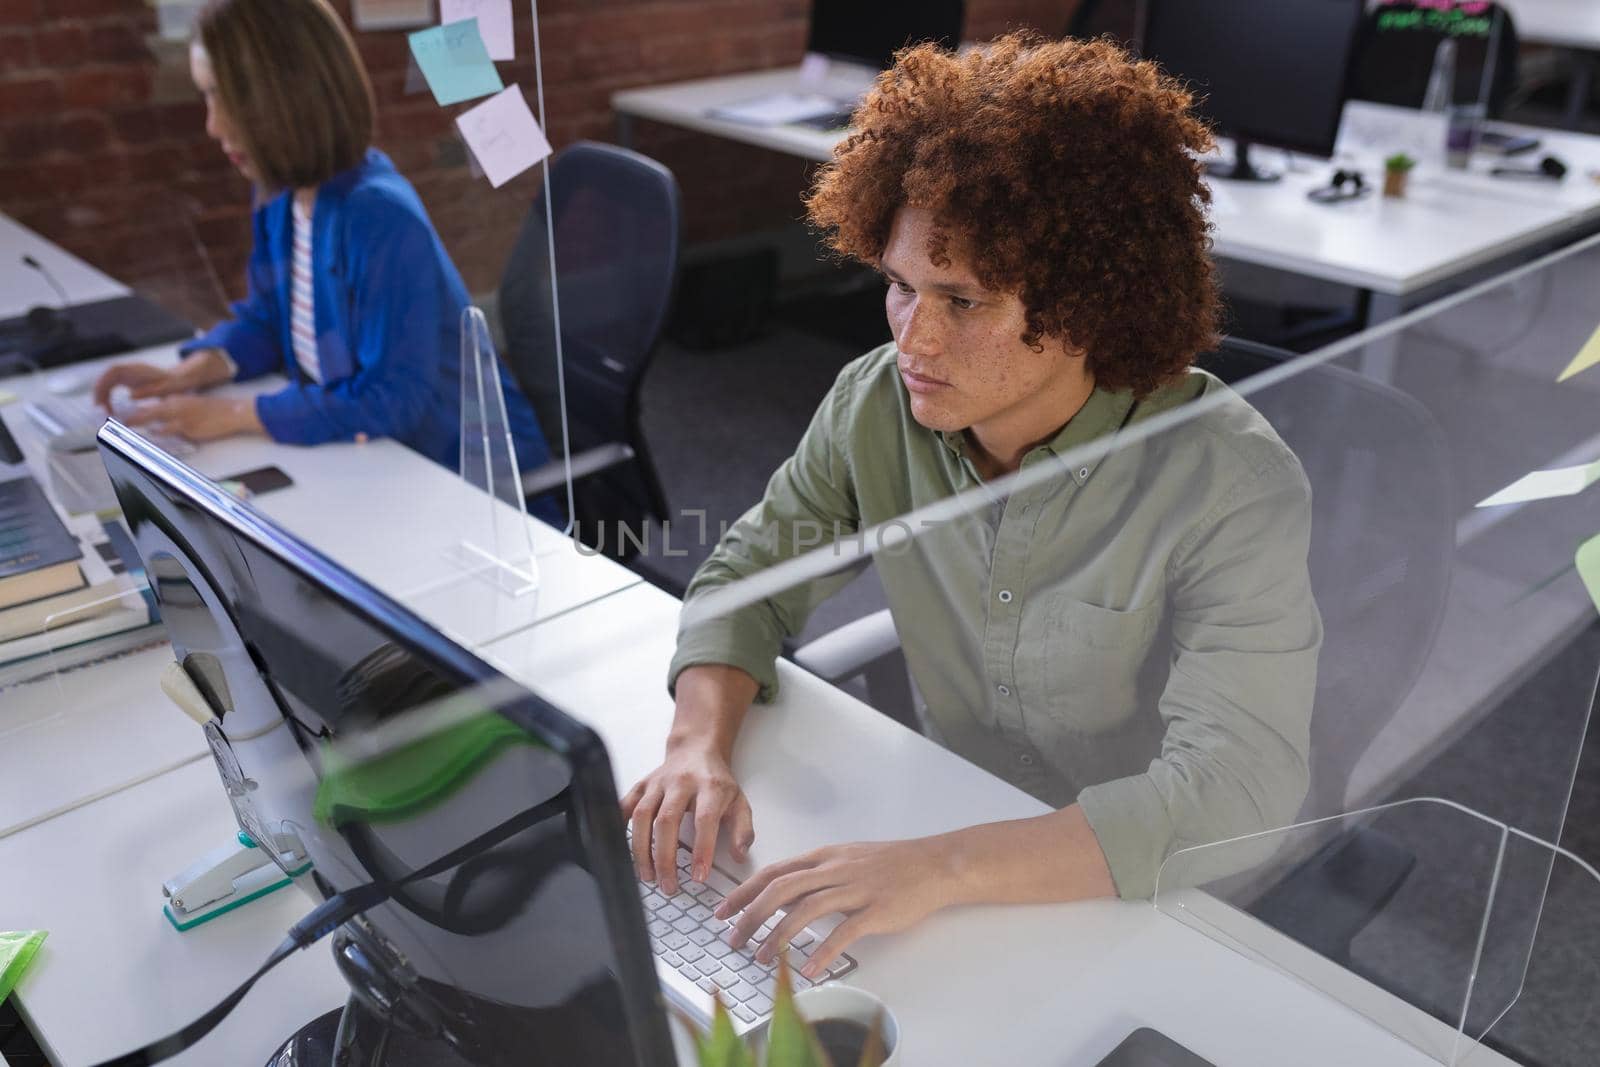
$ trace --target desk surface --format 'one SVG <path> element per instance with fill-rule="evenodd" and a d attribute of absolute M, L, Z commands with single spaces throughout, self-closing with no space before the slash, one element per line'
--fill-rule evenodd
<path fill-rule="evenodd" d="M 79 304 L 128 295 L 130 289 L 8 217 L 0 213 L 0 319 L 23 315 L 33 306 L 60 306 L 60 297 L 42 274 L 21 262 L 22 255 L 31 255 L 47 269 L 65 291 L 71 304 Z"/>
<path fill-rule="evenodd" d="M 1587 49 L 1600 49 L 1600 7 L 1591 0 L 1499 0 L 1514 19 L 1519 39 L 1524 42 Z"/>
<path fill-rule="evenodd" d="M 1600 216 L 1600 187 L 1584 176 L 1580 158 L 1568 158 L 1572 171 L 1562 189 L 1543 182 L 1512 189 L 1514 183 L 1499 179 L 1416 181 L 1409 197 L 1396 201 L 1376 197 L 1327 207 L 1309 202 L 1305 192 L 1325 183 L 1332 167 L 1318 160 L 1274 183 L 1212 182 L 1215 249 L 1220 256 L 1396 296 L 1415 293 L 1490 262 L 1575 231 Z M 620 115 L 650 119 L 818 161 L 828 160 L 843 131 L 821 132 L 797 126 L 756 126 L 709 117 L 709 109 L 780 92 L 834 92 L 844 97 L 864 86 L 860 73 L 848 70 L 829 76 L 838 79 L 819 85 L 800 81 L 799 68 L 781 68 L 622 91 L 612 94 L 612 106 Z M 1600 138 L 1577 134 L 1559 135 L 1569 154 L 1600 162 Z"/>

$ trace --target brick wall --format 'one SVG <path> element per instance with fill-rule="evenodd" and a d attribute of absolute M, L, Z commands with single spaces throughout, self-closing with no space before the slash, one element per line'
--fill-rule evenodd
<path fill-rule="evenodd" d="M 0 210 L 198 323 L 210 322 L 240 290 L 249 243 L 249 189 L 203 132 L 203 107 L 188 81 L 185 47 L 156 39 L 156 16 L 145 0 L 0 0 Z M 620 88 L 798 62 L 804 48 L 808 0 L 543 0 L 540 11 L 549 138 L 557 148 L 579 138 L 614 139 L 609 95 Z M 379 142 L 416 186 L 473 291 L 492 289 L 536 186 L 534 171 L 496 191 L 472 175 L 450 121 L 463 107 L 439 109 L 428 94 L 406 92 L 407 52 L 404 31 L 357 34 L 379 98 Z M 684 190 L 686 235 L 692 241 L 722 237 L 795 219 L 809 167 L 795 158 L 641 122 L 636 146 L 674 169 Z M 982 39 L 1019 25 L 1060 33 L 1078 0 L 968 0 L 968 37 Z M 534 89 L 529 4 L 517 2 L 519 60 L 500 66 L 503 79 Z M 347 18 L 350 0 L 333 0 Z"/>

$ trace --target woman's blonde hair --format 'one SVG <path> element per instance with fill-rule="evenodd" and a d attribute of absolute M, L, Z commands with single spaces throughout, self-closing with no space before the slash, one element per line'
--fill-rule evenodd
<path fill-rule="evenodd" d="M 349 31 L 326 0 L 211 0 L 198 16 L 196 39 L 210 57 L 220 101 L 262 185 L 271 190 L 311 187 L 360 164 L 373 139 L 375 104 L 371 83 Z"/>

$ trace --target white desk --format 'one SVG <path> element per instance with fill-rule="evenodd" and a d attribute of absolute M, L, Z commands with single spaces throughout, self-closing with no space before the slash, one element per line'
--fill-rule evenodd
<path fill-rule="evenodd" d="M 1527 43 L 1555 45 L 1581 49 L 1600 49 L 1600 6 L 1589 0 L 1499 0 L 1514 20 L 1519 39 Z"/>
<path fill-rule="evenodd" d="M 1578 207 L 1537 183 L 1512 191 L 1504 179 L 1472 183 L 1421 181 L 1405 200 L 1387 201 L 1377 197 L 1330 206 L 1311 203 L 1304 194 L 1327 181 L 1331 166 L 1319 161 L 1272 184 L 1212 181 L 1215 251 L 1219 256 L 1363 289 L 1371 294 L 1369 322 L 1380 322 L 1427 298 L 1432 290 L 1485 266 L 1577 233 L 1600 216 L 1600 194 Z M 618 117 L 620 139 L 628 144 L 633 119 L 649 119 L 817 161 L 828 160 L 843 131 L 821 132 L 797 126 L 753 126 L 708 117 L 709 109 L 773 93 L 835 91 L 843 97 L 865 85 L 859 72 L 846 69 L 821 88 L 801 81 L 797 66 L 614 92 L 611 103 Z M 1595 147 L 1589 150 L 1600 161 L 1600 139 L 1571 135 Z M 1568 182 L 1588 181 L 1575 165 Z"/>
<path fill-rule="evenodd" d="M 22 255 L 31 255 L 56 278 L 73 305 L 129 295 L 130 289 L 8 217 L 0 213 L 0 319 L 23 315 L 33 306 L 60 306 L 60 296 L 42 275 L 22 262 Z"/>

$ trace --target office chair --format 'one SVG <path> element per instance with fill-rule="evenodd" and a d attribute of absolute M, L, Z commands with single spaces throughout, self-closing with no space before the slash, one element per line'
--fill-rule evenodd
<path fill-rule="evenodd" d="M 562 150 L 549 164 L 556 269 L 574 493 L 576 532 L 580 539 L 619 559 L 637 553 L 637 546 L 619 534 L 623 526 L 641 535 L 644 520 L 667 516 L 667 503 L 640 424 L 640 387 L 672 302 L 677 273 L 681 218 L 679 189 L 672 173 L 660 163 L 627 149 L 594 142 L 578 142 Z M 557 459 L 523 476 L 523 492 L 530 497 L 561 488 L 566 479 L 555 355 L 555 318 L 551 312 L 550 256 L 544 194 L 534 199 L 501 280 L 499 303 L 508 367 L 533 404 Z"/>
<path fill-rule="evenodd" d="M 1403 392 L 1340 367 L 1321 365 L 1248 398 L 1300 458 L 1314 496 L 1309 572 L 1325 631 L 1312 716 L 1310 784 L 1300 821 L 1344 812 L 1350 773 L 1418 680 L 1442 622 L 1454 542 L 1454 505 L 1444 439 L 1429 411 Z M 1262 890 L 1251 912 L 1337 962 L 1348 964 L 1352 939 L 1398 890 L 1416 861 L 1406 849 L 1376 830 L 1364 828 L 1335 839 Z M 795 651 L 795 662 L 835 683 L 864 676 L 871 704 L 911 725 L 919 718 L 906 699 L 912 692 L 888 609 L 843 626 Z M 1292 358 L 1289 352 L 1231 337 L 1197 363 L 1232 385 Z"/>
<path fill-rule="evenodd" d="M 1421 24 L 1413 28 L 1379 30 L 1380 20 L 1391 20 L 1408 12 L 1423 10 L 1416 4 L 1399 3 L 1385 5 L 1368 12 L 1359 30 L 1350 77 L 1349 97 L 1408 108 L 1422 107 L 1438 44 L 1447 37 L 1444 31 Z M 1482 85 L 1487 63 L 1493 64 L 1486 100 L 1490 117 L 1500 115 L 1518 80 L 1519 44 L 1513 18 L 1500 4 L 1490 4 L 1487 10 L 1500 19 L 1499 39 L 1459 36 L 1453 101 L 1474 103 L 1484 96 Z"/>

